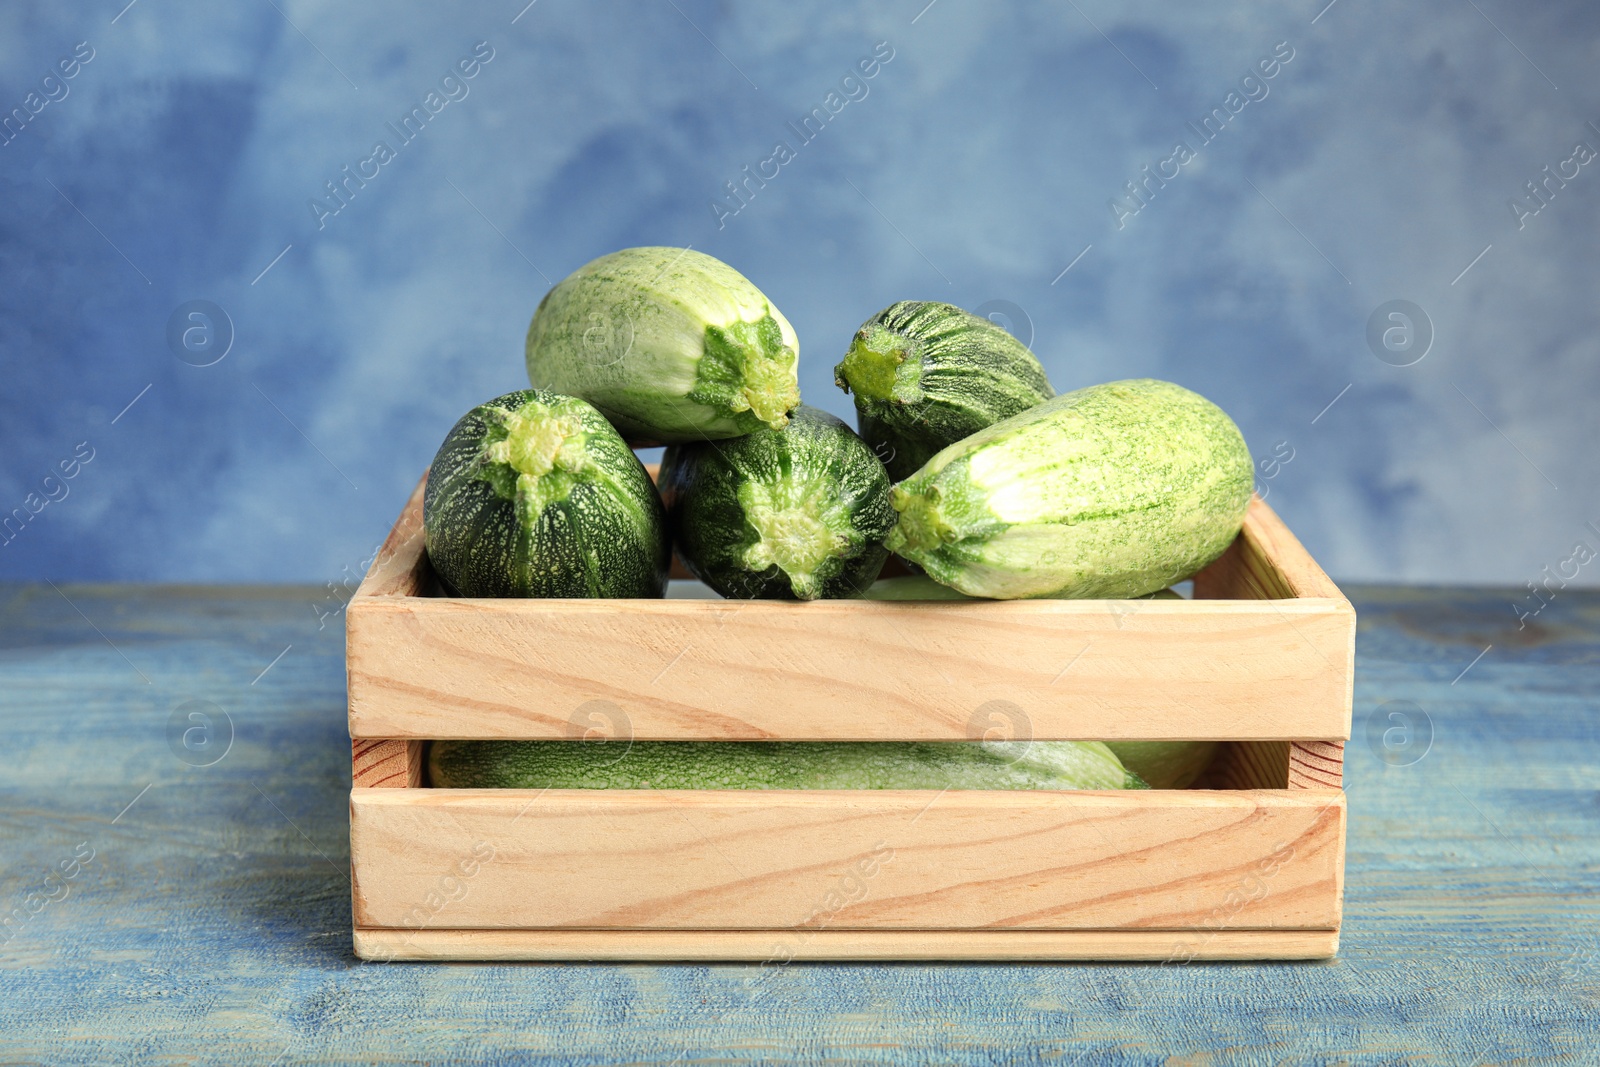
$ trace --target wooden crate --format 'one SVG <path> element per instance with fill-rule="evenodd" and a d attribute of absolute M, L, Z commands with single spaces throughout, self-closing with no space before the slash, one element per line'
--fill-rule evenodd
<path fill-rule="evenodd" d="M 1336 953 L 1341 912 L 1346 808 L 1340 769 L 1351 718 L 1355 616 L 1350 604 L 1264 502 L 1253 499 L 1241 534 L 1226 554 L 1195 578 L 1195 600 L 950 602 L 455 599 L 436 596 L 423 546 L 420 484 L 347 610 L 347 666 L 353 765 L 351 845 L 355 950 L 363 959 L 700 960 L 1144 959 L 1148 960 L 1318 958 Z M 427 739 L 580 739 L 594 724 L 625 719 L 635 739 L 964 740 L 997 707 L 1038 739 L 1223 740 L 1203 789 L 1136 791 L 772 791 L 432 790 L 423 781 Z"/>

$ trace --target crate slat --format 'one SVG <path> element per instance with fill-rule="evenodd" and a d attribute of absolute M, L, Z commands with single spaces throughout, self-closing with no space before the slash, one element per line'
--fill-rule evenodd
<path fill-rule="evenodd" d="M 1036 739 L 1339 739 L 1348 733 L 1348 677 L 1341 668 L 1353 633 L 1353 617 L 1333 601 L 1217 602 L 1218 607 L 1181 601 L 1128 602 L 1124 615 L 1090 601 L 959 603 L 640 601 L 507 601 L 413 598 L 362 605 L 348 620 L 350 730 L 353 737 L 561 739 L 583 736 L 572 715 L 589 701 L 603 701 L 627 714 L 636 739 L 916 740 L 968 738 L 975 713 L 993 700 L 1022 709 Z"/>
<path fill-rule="evenodd" d="M 347 612 L 349 730 L 354 738 L 574 738 L 583 734 L 573 715 L 592 700 L 621 709 L 637 739 L 919 740 L 969 738 L 980 709 L 997 700 L 1022 711 L 1036 739 L 1340 740 L 1349 734 L 1355 620 L 1353 610 L 1258 497 L 1240 539 L 1195 585 L 1220 598 L 1194 601 L 1033 601 L 937 603 L 473 599 L 417 596 L 427 583 L 419 486 Z M 1259 601 L 1253 595 L 1302 591 L 1323 595 Z"/>
<path fill-rule="evenodd" d="M 828 927 L 863 929 L 992 928 L 1032 929 L 1199 928 L 1210 922 L 1234 926 L 1336 928 L 1342 871 L 1343 793 L 1337 790 L 1261 791 L 814 791 L 404 790 L 372 789 L 353 792 L 351 823 L 356 925 L 375 927 L 422 925 L 658 929 L 787 928 L 825 920 Z M 435 911 L 428 902 L 451 877 L 449 899 Z"/>

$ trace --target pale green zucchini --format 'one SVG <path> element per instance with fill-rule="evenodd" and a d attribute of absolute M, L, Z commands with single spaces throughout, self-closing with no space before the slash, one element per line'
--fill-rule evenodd
<path fill-rule="evenodd" d="M 923 575 L 905 575 L 876 580 L 864 593 L 865 599 L 885 601 L 959 601 L 975 599 Z"/>
<path fill-rule="evenodd" d="M 583 398 L 595 406 L 634 444 L 731 439 L 764 427 L 781 428 L 800 400 L 797 376 L 798 340 L 788 321 L 754 285 L 727 264 L 697 251 L 666 247 L 629 248 L 591 261 L 551 289 L 537 308 L 527 333 L 525 353 L 529 378 L 533 386 Z"/>
<path fill-rule="evenodd" d="M 866 599 L 886 601 L 956 601 L 978 599 L 967 595 L 924 575 L 904 575 L 880 579 L 872 584 L 863 595 Z M 1136 599 L 1185 599 L 1171 589 L 1162 589 Z"/>
<path fill-rule="evenodd" d="M 966 594 L 996 598 L 1128 598 L 1150 593 L 1193 574 L 1220 555 L 1238 534 L 1252 490 L 1254 472 L 1247 447 L 1232 419 L 1204 397 L 1169 382 L 1141 379 L 1099 385 L 1065 394 L 984 429 L 941 451 L 890 494 L 899 518 L 887 541 L 890 550 L 921 566 L 931 577 Z"/>
<path fill-rule="evenodd" d="M 431 785 L 442 788 L 599 789 L 1106 789 L 1147 788 L 1142 780 L 1128 772 L 1109 748 L 1098 742 L 1053 741 L 857 742 L 728 742 L 434 741 L 427 757 Z"/>

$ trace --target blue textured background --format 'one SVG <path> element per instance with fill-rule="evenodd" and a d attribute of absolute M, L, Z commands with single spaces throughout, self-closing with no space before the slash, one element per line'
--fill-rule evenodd
<path fill-rule="evenodd" d="M 758 283 L 798 328 L 807 399 L 846 414 L 830 369 L 859 321 L 901 297 L 1016 304 L 1058 389 L 1137 374 L 1169 377 L 1210 395 L 1239 420 L 1264 468 L 1268 498 L 1337 577 L 1523 583 L 1566 557 L 1599 513 L 1593 404 L 1600 391 L 1593 278 L 1600 164 L 1589 163 L 1520 226 L 1507 202 L 1581 140 L 1600 148 L 1599 10 L 1587 5 L 1440 0 L 1397 7 L 1359 0 L 1213 5 L 1105 2 L 1027 6 L 916 0 L 850 10 L 819 3 L 738 7 L 686 0 L 610 5 L 554 0 L 351 7 L 310 0 L 252 0 L 230 5 L 112 0 L 0 7 L 0 115 L 21 107 L 28 122 L 0 151 L 0 514 L 63 491 L 0 549 L 0 577 L 337 581 L 370 554 L 450 424 L 470 405 L 522 384 L 521 336 L 547 285 L 596 255 L 637 243 L 688 245 L 727 260 Z M 1121 230 L 1107 202 L 1158 160 L 1283 40 L 1295 58 Z M 494 58 L 335 215 L 318 220 L 309 202 L 358 161 L 481 40 Z M 1407 368 L 1380 362 L 1365 340 L 1369 314 L 1397 297 L 1420 304 L 1437 332 L 1427 357 Z M 200 368 L 176 358 L 166 335 L 175 308 L 200 298 L 225 308 L 236 336 L 222 361 Z M 882 40 L 895 54 L 809 145 L 788 130 Z M 797 153 L 738 215 L 719 220 L 711 203 L 784 139 Z M 70 81 L 40 84 L 81 41 L 94 51 Z M 69 482 L 43 482 L 83 441 L 94 456 Z"/>

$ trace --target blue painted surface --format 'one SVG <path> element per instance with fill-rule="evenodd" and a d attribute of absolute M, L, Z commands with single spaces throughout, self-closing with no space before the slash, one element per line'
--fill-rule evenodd
<path fill-rule="evenodd" d="M 1594 694 L 1600 690 L 1600 594 L 1561 596 L 1525 630 L 1506 623 L 1503 592 L 1360 587 L 1356 734 L 1346 756 L 1350 816 L 1344 942 L 1336 961 L 1304 964 L 1077 965 L 792 965 L 758 987 L 747 966 L 361 964 L 351 956 L 346 803 L 349 779 L 341 637 L 336 615 L 318 632 L 314 589 L 0 585 L 0 733 L 7 741 L 0 791 L 0 905 L 10 914 L 36 891 L 57 897 L 0 933 L 0 1058 L 10 1062 L 360 1062 L 1112 1064 L 1589 1064 L 1600 1046 L 1600 764 Z M 232 725 L 232 748 L 208 768 L 181 763 L 169 746 L 169 721 L 190 700 L 214 703 Z M 1368 746 L 1368 722 L 1387 728 L 1396 707 L 1411 713 L 1411 734 Z"/>
<path fill-rule="evenodd" d="M 692 245 L 746 271 L 799 329 L 806 399 L 847 414 L 830 372 L 856 324 L 898 298 L 1013 304 L 1059 389 L 1139 374 L 1169 377 L 1210 395 L 1235 415 L 1262 460 L 1262 487 L 1327 568 L 1339 577 L 1522 584 L 1567 556 L 1596 513 L 1597 310 L 1592 294 L 1600 174 L 1572 156 L 1577 141 L 1600 148 L 1599 15 L 1592 3 L 1426 0 L 1396 8 L 1358 0 L 1037 4 L 910 0 L 845 8 L 815 0 L 756 9 L 697 0 L 606 5 L 557 0 L 398 1 L 376 9 L 299 0 L 210 5 L 153 0 L 0 5 L 0 117 L 21 106 L 26 120 L 0 150 L 0 516 L 63 491 L 0 550 L 0 578 L 333 581 L 367 555 L 453 421 L 471 405 L 524 383 L 520 346 L 532 310 L 551 281 L 614 248 L 645 243 Z M 1436 334 L 1426 359 L 1406 368 L 1379 361 L 1367 345 L 1368 317 L 1394 298 L 1420 304 Z M 195 299 L 221 306 L 235 332 L 226 358 L 173 354 L 168 320 Z M 794 152 L 731 218 L 724 185 L 771 158 L 780 139 Z M 1162 167 L 1180 138 L 1198 153 L 1140 207 L 1124 185 Z M 869 79 L 845 80 L 881 40 L 894 56 Z M 1227 128 L 1207 144 L 1187 126 L 1221 107 Z M 67 482 L 52 474 L 83 441 L 95 457 Z M 420 135 L 389 129 L 438 93 Z M 789 127 L 815 108 L 836 108 L 807 141 Z M 467 80 L 456 67 L 482 40 L 494 55 Z M 1244 81 L 1262 60 L 1293 52 L 1269 80 Z M 351 180 L 382 139 L 396 155 Z M 1536 216 L 1525 182 L 1548 181 Z"/>

